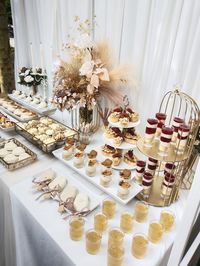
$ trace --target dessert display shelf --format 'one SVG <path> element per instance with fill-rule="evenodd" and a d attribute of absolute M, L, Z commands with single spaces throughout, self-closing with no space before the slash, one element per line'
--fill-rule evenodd
<path fill-rule="evenodd" d="M 148 158 L 147 164 L 143 161 L 138 162 L 138 170 L 136 167 L 136 179 L 143 189 L 137 196 L 140 200 L 146 201 L 148 204 L 156 206 L 167 206 L 178 200 L 180 191 L 182 184 L 187 182 L 188 175 L 187 175 L 190 165 L 190 159 L 200 122 L 199 109 L 194 100 L 188 95 L 177 90 L 173 91 L 169 91 L 164 97 L 162 101 L 158 112 L 154 118 L 148 119 L 145 133 L 145 137 L 138 140 L 137 145 L 138 149 Z"/>
<path fill-rule="evenodd" d="M 16 139 L 14 138 L 10 138 L 10 139 L 0 142 L 0 162 L 9 170 L 14 170 L 20 168 L 29 164 L 33 162 L 37 159 L 37 155 L 23 144 Z"/>
<path fill-rule="evenodd" d="M 142 187 L 140 186 L 132 180 L 130 181 L 131 183 L 129 194 L 125 197 L 124 198 L 118 195 L 118 194 L 119 172 L 114 170 L 113 171 L 113 176 L 111 184 L 107 187 L 104 187 L 104 186 L 100 184 L 101 171 L 100 170 L 100 165 L 97 165 L 97 168 L 95 176 L 91 177 L 86 174 L 86 167 L 78 168 L 75 167 L 72 159 L 68 160 L 65 160 L 62 155 L 63 149 L 64 148 L 59 149 L 53 151 L 54 156 L 64 163 L 66 165 L 71 168 L 91 183 L 93 184 L 112 197 L 120 203 L 125 205 L 126 204 L 132 200 L 142 189 Z"/>
<path fill-rule="evenodd" d="M 122 170 L 122 167 L 132 170 L 136 168 L 136 164 L 137 158 L 133 151 L 136 147 L 137 140 L 140 139 L 140 135 L 135 131 L 135 127 L 140 124 L 139 114 L 135 112 L 127 106 L 129 105 L 128 98 L 124 97 L 124 107 L 118 107 L 113 110 L 108 117 L 108 121 L 109 125 L 105 127 L 105 131 L 103 135 L 104 143 L 108 146 L 115 149 L 116 153 L 121 154 L 121 157 L 125 158 L 124 154 L 128 153 L 129 164 L 123 162 L 118 165 L 113 166 L 114 169 Z M 115 157 L 115 153 L 111 155 Z"/>
<path fill-rule="evenodd" d="M 54 186 L 60 182 L 60 185 L 62 182 L 62 188 L 59 192 L 55 193 L 51 193 L 51 199 L 52 199 L 58 202 L 58 210 L 61 214 L 65 212 L 72 214 L 75 212 L 82 212 L 83 216 L 87 215 L 97 208 L 100 204 L 100 198 L 85 186 L 76 179 L 69 177 L 71 176 L 66 176 L 66 172 L 61 168 L 54 165 L 53 167 L 44 170 L 38 173 L 33 176 L 33 186 L 36 191 L 41 194 L 41 193 L 45 196 L 44 191 L 48 192 L 48 189 L 54 189 Z M 70 204 L 67 204 L 68 200 L 70 200 L 73 199 L 73 201 L 70 201 Z M 44 185 L 41 192 L 41 184 L 45 184 Z M 45 182 L 49 180 L 49 183 Z"/>
<path fill-rule="evenodd" d="M 54 150 L 64 145 L 65 141 L 69 138 L 74 138 L 78 137 L 78 132 L 73 129 L 51 118 L 47 117 L 40 117 L 42 118 L 35 119 L 25 123 L 20 122 L 15 124 L 15 129 L 17 133 L 18 133 L 42 150 L 46 153 L 50 153 Z"/>
<path fill-rule="evenodd" d="M 49 115 L 55 113 L 56 109 L 57 108 L 53 107 L 50 103 L 43 102 L 47 105 L 46 107 L 42 106 L 41 107 L 39 101 L 38 103 L 28 102 L 24 100 L 26 99 L 22 99 L 17 96 L 13 94 L 8 94 L 8 97 L 18 103 L 35 112 L 41 115 Z"/>

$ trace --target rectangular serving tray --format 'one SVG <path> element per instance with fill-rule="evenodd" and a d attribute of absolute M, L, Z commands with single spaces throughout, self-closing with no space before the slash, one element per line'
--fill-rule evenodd
<path fill-rule="evenodd" d="M 12 141 L 18 146 L 23 148 L 27 154 L 28 153 L 31 156 L 28 158 L 15 163 L 11 163 L 9 164 L 2 158 L 0 158 L 0 162 L 9 170 L 14 170 L 20 168 L 29 164 L 33 162 L 37 159 L 37 155 L 27 147 L 19 141 L 18 140 L 14 138 L 10 138 L 10 139 L 5 140 L 1 142 L 0 143 L 0 148 L 3 148 L 5 144 L 6 143 Z"/>
<path fill-rule="evenodd" d="M 20 99 L 12 94 L 8 94 L 8 97 L 13 100 L 27 108 L 41 115 L 49 115 L 55 113 L 56 109 L 56 108 L 52 106 L 45 108 L 37 108 L 37 105 L 29 103 L 28 103 L 22 99 Z"/>
<path fill-rule="evenodd" d="M 76 168 L 73 164 L 73 159 L 67 160 L 63 159 L 62 155 L 63 147 L 59 149 L 53 151 L 53 155 L 67 166 L 74 170 L 75 171 L 82 177 L 90 182 L 115 199 L 115 200 L 124 205 L 131 201 L 138 193 L 142 191 L 142 187 L 140 186 L 132 180 L 131 183 L 131 188 L 127 198 L 121 198 L 117 193 L 117 185 L 119 181 L 119 171 L 113 169 L 113 179 L 112 183 L 109 187 L 105 187 L 100 184 L 100 175 L 101 177 L 100 169 L 100 165 L 97 166 L 97 171 L 95 176 L 94 177 L 90 177 L 86 174 L 84 166 L 83 168 Z"/>
<path fill-rule="evenodd" d="M 15 124 L 15 128 L 16 132 L 23 136 L 25 138 L 29 141 L 35 145 L 40 149 L 42 150 L 46 153 L 50 153 L 54 150 L 59 148 L 64 145 L 64 144 L 68 137 L 69 138 L 76 137 L 78 133 L 73 129 L 65 125 L 60 122 L 57 121 L 52 118 L 50 119 L 56 122 L 54 123 L 57 123 L 73 131 L 73 134 L 70 135 L 64 140 L 62 142 L 58 141 L 57 142 L 55 141 L 51 143 L 47 144 L 43 143 L 42 141 L 38 139 L 33 135 L 31 134 L 26 130 L 19 125 L 19 123 L 17 123 Z M 32 120 L 38 120 L 39 118 L 35 119 Z"/>

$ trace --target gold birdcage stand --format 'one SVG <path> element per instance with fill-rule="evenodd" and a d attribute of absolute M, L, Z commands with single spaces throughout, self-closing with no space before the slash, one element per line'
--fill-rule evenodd
<path fill-rule="evenodd" d="M 189 126 L 190 130 L 185 147 L 182 153 L 178 152 L 179 148 L 179 143 L 174 144 L 170 142 L 170 146 L 165 156 L 159 153 L 159 138 L 154 138 L 150 148 L 144 145 L 144 138 L 142 138 L 137 142 L 137 146 L 140 151 L 146 156 L 150 158 L 156 159 L 158 163 L 153 179 L 153 183 L 151 187 L 150 193 L 148 198 L 141 192 L 137 197 L 141 200 L 145 201 L 151 205 L 158 206 L 167 206 L 174 202 L 178 199 L 180 189 L 183 184 L 187 184 L 187 182 L 190 182 L 189 177 L 187 174 L 191 167 L 191 156 L 197 132 L 199 127 L 200 119 L 200 114 L 198 106 L 192 98 L 186 94 L 177 89 L 174 91 L 170 91 L 166 93 L 162 100 L 160 105 L 159 112 L 165 113 L 167 117 L 166 118 L 165 125 L 172 127 L 173 117 L 179 117 L 183 119 L 185 124 Z M 162 185 L 164 177 L 164 165 L 169 162 L 172 163 L 176 166 L 174 170 L 170 173 L 175 176 L 175 183 L 174 183 L 171 191 L 168 196 L 163 196 L 161 193 Z"/>

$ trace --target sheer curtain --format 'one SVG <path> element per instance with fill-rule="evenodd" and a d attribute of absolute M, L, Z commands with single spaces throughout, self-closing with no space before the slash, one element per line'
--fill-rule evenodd
<path fill-rule="evenodd" d="M 51 94 L 52 88 L 52 73 L 53 63 L 56 58 L 63 53 L 62 48 L 62 44 L 66 41 L 66 37 L 69 32 L 73 30 L 73 18 L 77 15 L 83 19 L 90 18 L 95 14 L 97 23 L 94 30 L 94 37 L 96 40 L 103 39 L 108 39 L 112 47 L 114 55 L 118 61 L 133 65 L 138 86 L 135 88 L 130 88 L 129 93 L 132 105 L 142 114 L 142 119 L 144 120 L 158 110 L 158 105 L 165 92 L 173 88 L 176 84 L 181 86 L 182 90 L 190 94 L 200 105 L 200 99 L 198 91 L 198 86 L 200 79 L 200 62 L 198 59 L 200 43 L 200 0 L 192 0 L 116 0 L 33 0 L 12 0 L 12 6 L 14 21 L 16 49 L 16 70 L 25 65 L 31 66 L 30 47 L 30 42 L 33 42 L 33 51 L 35 64 L 41 65 L 40 42 L 44 51 L 44 66 L 46 67 L 49 79 L 49 95 Z"/>

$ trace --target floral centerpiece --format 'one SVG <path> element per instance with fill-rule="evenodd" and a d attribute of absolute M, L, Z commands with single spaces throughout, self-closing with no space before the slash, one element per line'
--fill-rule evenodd
<path fill-rule="evenodd" d="M 81 22 L 79 18 L 76 16 L 75 21 L 79 35 L 79 38 L 73 38 L 69 34 L 67 43 L 64 47 L 68 52 L 68 60 L 60 59 L 56 66 L 54 78 L 54 85 L 53 102 L 59 110 L 75 110 L 79 105 L 79 111 L 80 119 L 79 128 L 82 128 L 83 124 L 86 125 L 91 124 L 91 122 L 95 108 L 98 108 L 101 99 L 103 98 L 115 105 L 120 104 L 123 99 L 123 93 L 122 88 L 128 86 L 132 83 L 132 79 L 130 70 L 127 66 L 115 65 L 111 59 L 111 52 L 107 43 L 105 42 L 94 42 L 91 36 L 92 29 L 91 25 L 92 23 L 88 20 Z"/>
<path fill-rule="evenodd" d="M 37 86 L 41 84 L 47 77 L 45 73 L 43 72 L 41 68 L 37 68 L 33 69 L 33 68 L 22 67 L 19 71 L 18 80 L 17 82 L 22 85 L 33 88 L 33 94 L 36 94 L 37 90 Z"/>

